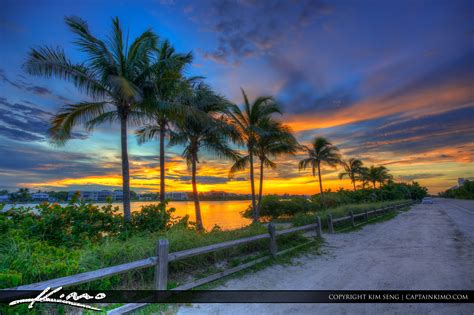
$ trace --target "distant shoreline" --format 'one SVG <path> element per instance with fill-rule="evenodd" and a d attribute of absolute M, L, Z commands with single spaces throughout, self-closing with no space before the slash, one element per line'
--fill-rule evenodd
<path fill-rule="evenodd" d="M 27 202 L 5 203 L 0 203 L 1 204 L 10 206 L 11 205 L 39 205 L 46 202 L 50 204 L 58 203 L 59 204 L 66 204 L 69 202 L 67 201 L 56 201 L 52 202 L 46 201 L 38 202 L 32 201 L 31 202 Z M 206 200 L 199 200 L 202 201 L 251 201 L 251 199 L 214 199 L 208 200 L 204 199 Z M 160 200 L 133 200 L 135 201 L 131 201 L 131 203 L 142 202 L 160 202 Z M 110 202 L 104 201 L 86 201 L 87 203 L 96 204 L 107 204 Z M 189 199 L 191 200 L 169 200 L 169 202 L 193 202 L 193 200 Z M 111 204 L 122 203 L 122 201 L 113 201 L 115 202 L 111 202 Z"/>

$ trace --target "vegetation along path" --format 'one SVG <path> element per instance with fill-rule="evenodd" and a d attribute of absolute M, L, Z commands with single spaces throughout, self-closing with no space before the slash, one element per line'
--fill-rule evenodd
<path fill-rule="evenodd" d="M 418 204 L 409 211 L 402 213 L 392 220 L 377 224 L 368 225 L 356 232 L 326 235 L 322 255 L 312 255 L 296 258 L 291 266 L 276 265 L 240 278 L 232 279 L 216 289 L 298 289 L 302 290 L 323 289 L 349 290 L 354 289 L 474 289 L 474 201 L 462 201 L 442 199 L 435 199 L 434 204 Z M 448 314 L 472 314 L 474 310 L 472 305 L 466 304 L 228 304 L 224 306 L 219 304 L 197 304 L 192 306 L 180 307 L 178 314 L 291 314 L 366 313 L 381 314 L 385 312 L 395 313 Z"/>

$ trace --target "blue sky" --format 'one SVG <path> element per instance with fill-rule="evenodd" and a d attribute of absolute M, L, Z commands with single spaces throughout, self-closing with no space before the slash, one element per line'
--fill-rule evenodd
<path fill-rule="evenodd" d="M 62 189 L 119 187 L 119 140 L 116 126 L 102 126 L 90 135 L 78 129 L 78 138 L 59 148 L 49 145 L 46 136 L 49 118 L 63 105 L 85 99 L 72 85 L 60 81 L 29 76 L 21 69 L 29 48 L 40 45 L 62 46 L 73 61 L 81 61 L 82 57 L 72 43 L 74 38 L 64 23 L 64 16 L 77 15 L 85 19 L 96 36 L 102 38 L 107 35 L 112 17 L 118 16 L 132 39 L 149 27 L 182 52 L 194 51 L 194 63 L 186 70 L 188 75 L 202 75 L 215 90 L 237 103 L 241 101 L 240 86 L 252 97 L 269 94 L 275 96 L 284 110 L 283 120 L 289 124 L 304 144 L 317 135 L 324 135 L 338 145 L 346 156 L 360 157 L 368 164 L 384 164 L 401 180 L 418 180 L 435 192 L 452 186 L 458 177 L 474 178 L 474 128 L 472 122 L 474 115 L 474 25 L 472 1 L 211 1 L 8 1 L 3 1 L 0 16 L 0 34 L 3 45 L 0 54 L 0 188 L 13 190 L 25 186 L 34 189 Z M 156 142 L 139 146 L 130 134 L 130 147 L 132 166 L 132 188 L 156 190 Z M 308 174 L 297 172 L 296 163 L 297 157 L 281 157 L 279 170 L 269 173 L 269 192 L 298 192 L 314 181 Z M 200 166 L 204 190 L 218 189 L 243 192 L 247 190 L 245 172 L 234 182 L 226 179 L 229 163 L 210 157 Z M 179 156 L 181 147 L 169 148 L 171 189 L 189 190 L 187 169 Z M 324 177 L 332 189 L 348 184 L 337 180 L 337 170 L 327 169 Z"/>

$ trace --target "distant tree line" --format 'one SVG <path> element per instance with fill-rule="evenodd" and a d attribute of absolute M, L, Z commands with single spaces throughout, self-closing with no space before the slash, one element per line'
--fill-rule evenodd
<path fill-rule="evenodd" d="M 447 198 L 462 199 L 468 199 L 473 200 L 474 198 L 474 181 L 470 180 L 465 180 L 463 184 L 458 187 L 446 190 L 446 191 L 439 193 L 440 198 L 441 197 Z"/>

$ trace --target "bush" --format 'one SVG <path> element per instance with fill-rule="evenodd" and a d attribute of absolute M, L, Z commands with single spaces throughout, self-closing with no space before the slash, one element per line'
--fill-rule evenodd
<path fill-rule="evenodd" d="M 304 213 L 310 211 L 314 211 L 317 209 L 318 205 L 305 198 L 300 197 L 296 197 L 289 199 L 283 199 L 279 196 L 274 195 L 262 196 L 262 202 L 260 212 L 260 216 L 268 219 L 270 218 L 275 219 L 281 217 L 285 217 L 292 216 L 298 213 Z M 252 217 L 252 209 L 250 205 L 249 208 L 242 213 L 246 217 Z"/>
<path fill-rule="evenodd" d="M 448 190 L 439 194 L 441 197 L 448 198 L 463 199 L 467 199 L 471 200 L 474 199 L 474 181 L 466 180 L 463 185 L 457 188 L 451 189 Z"/>
<path fill-rule="evenodd" d="M 71 203 L 65 206 L 45 203 L 32 208 L 13 208 L 0 215 L 0 231 L 6 231 L 14 225 L 23 233 L 25 237 L 46 241 L 55 246 L 61 244 L 66 247 L 80 246 L 87 242 L 97 242 L 104 238 L 117 236 L 126 237 L 136 232 L 151 231 L 161 231 L 167 229 L 176 224 L 188 225 L 188 217 L 181 218 L 172 216 L 174 208 L 166 209 L 167 203 L 143 206 L 141 212 L 133 212 L 130 223 L 124 223 L 122 214 L 118 213 L 119 209 L 109 204 L 100 207 L 82 202 L 80 203 Z"/>
<path fill-rule="evenodd" d="M 377 189 L 361 189 L 356 191 L 340 189 L 335 192 L 328 190 L 324 192 L 324 207 L 323 205 L 320 194 L 313 195 L 310 199 L 299 197 L 293 197 L 289 199 L 282 199 L 280 196 L 270 195 L 263 197 L 260 212 L 261 217 L 268 220 L 288 217 L 292 217 L 296 215 L 311 212 L 321 211 L 325 209 L 330 209 L 347 205 L 371 203 L 407 199 L 419 200 L 427 195 L 427 188 L 420 186 L 416 181 L 410 184 L 389 183 Z M 242 214 L 246 217 L 252 217 L 252 209 L 251 206 Z"/>

